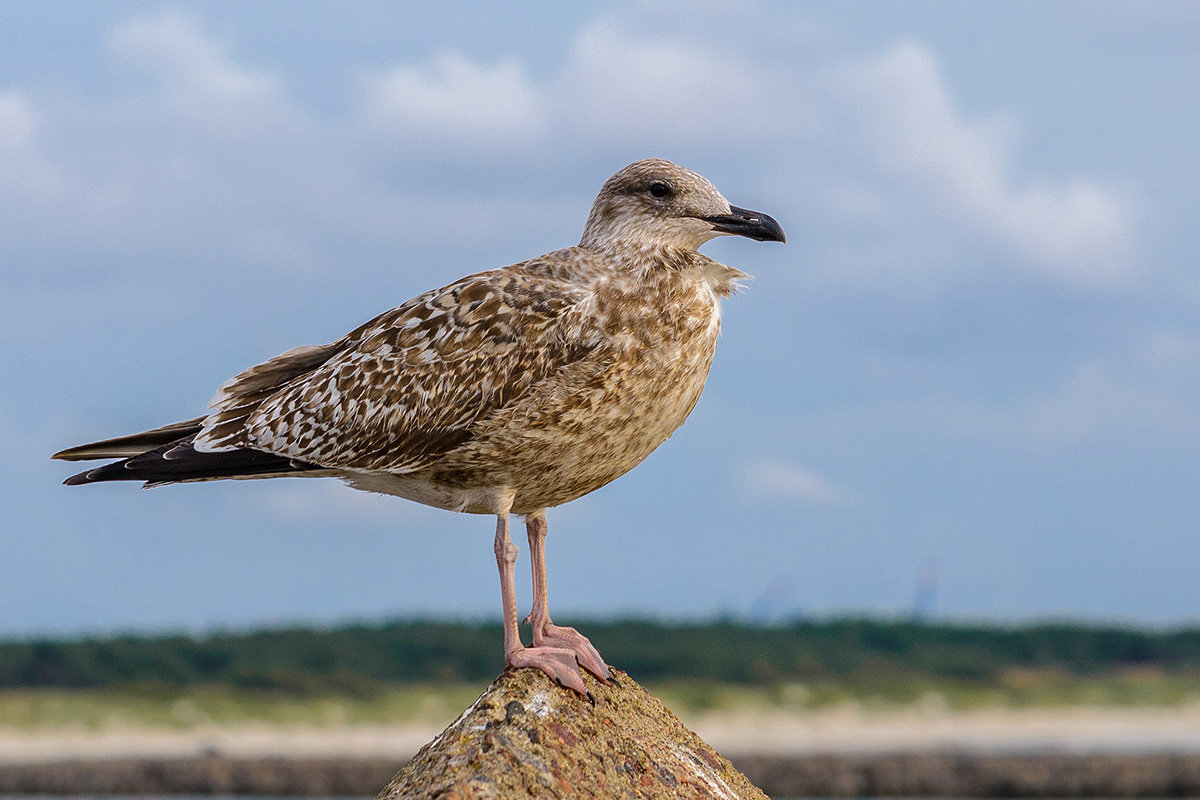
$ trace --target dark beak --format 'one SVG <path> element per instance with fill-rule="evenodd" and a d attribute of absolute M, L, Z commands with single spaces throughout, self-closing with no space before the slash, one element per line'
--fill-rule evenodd
<path fill-rule="evenodd" d="M 714 230 L 728 234 L 743 236 L 760 241 L 772 241 L 785 242 L 785 234 L 778 222 L 767 214 L 731 206 L 731 213 L 703 218 L 713 225 Z"/>

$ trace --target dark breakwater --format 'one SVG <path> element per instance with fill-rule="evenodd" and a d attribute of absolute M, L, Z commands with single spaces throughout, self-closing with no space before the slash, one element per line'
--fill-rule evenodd
<path fill-rule="evenodd" d="M 1200 753 L 954 753 L 926 752 L 733 757 L 734 765 L 769 795 L 780 797 L 951 797 L 964 798 L 1200 797 Z M 0 763 L 0 795 L 165 795 L 374 796 L 404 764 L 392 759 L 323 758 L 319 759 L 260 758 L 238 759 L 212 755 L 177 759 L 122 759 L 49 763 Z"/>

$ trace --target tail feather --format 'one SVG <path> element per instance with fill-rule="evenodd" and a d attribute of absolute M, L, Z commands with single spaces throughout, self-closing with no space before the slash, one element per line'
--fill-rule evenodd
<path fill-rule="evenodd" d="M 62 451 L 53 457 L 66 460 L 116 457 L 120 460 L 86 470 L 67 479 L 63 484 L 71 486 L 110 481 L 143 481 L 147 487 L 179 482 L 288 475 L 321 470 L 319 466 L 248 448 L 213 453 L 196 451 L 192 443 L 203 417 L 134 435 L 107 440 Z"/>
<path fill-rule="evenodd" d="M 205 417 L 199 417 L 139 433 L 105 440 L 66 449 L 54 454 L 52 458 L 60 460 L 77 461 L 110 458 L 130 458 L 141 455 L 165 444 L 172 443 L 194 436 L 200 429 Z"/>

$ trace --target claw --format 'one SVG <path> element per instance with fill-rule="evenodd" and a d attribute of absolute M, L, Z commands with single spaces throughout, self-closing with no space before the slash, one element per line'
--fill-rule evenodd
<path fill-rule="evenodd" d="M 612 673 L 596 649 L 589 640 L 570 627 L 562 627 L 547 623 L 539 629 L 534 627 L 534 645 L 545 646 L 570 650 L 574 653 L 580 666 L 602 680 L 610 680 Z"/>
<path fill-rule="evenodd" d="M 561 685 L 571 689 L 581 695 L 586 695 L 588 692 L 579 669 L 575 654 L 570 649 L 545 646 L 523 647 L 506 654 L 506 662 L 515 668 L 530 667 L 539 669 Z"/>

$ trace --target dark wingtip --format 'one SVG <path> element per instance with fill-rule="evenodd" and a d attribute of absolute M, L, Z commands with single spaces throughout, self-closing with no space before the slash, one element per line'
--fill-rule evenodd
<path fill-rule="evenodd" d="M 128 480 L 132 477 L 126 473 L 126 464 L 128 460 L 122 460 L 98 466 L 72 476 L 65 480 L 64 485 L 73 486 L 113 480 Z"/>
<path fill-rule="evenodd" d="M 63 485 L 68 486 L 75 486 L 82 485 L 93 482 L 89 477 L 92 471 L 92 469 L 72 476 L 63 481 Z"/>

